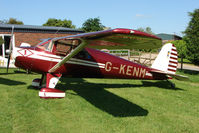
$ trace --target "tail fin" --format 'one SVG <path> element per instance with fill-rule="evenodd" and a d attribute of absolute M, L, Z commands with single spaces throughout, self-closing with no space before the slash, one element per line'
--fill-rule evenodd
<path fill-rule="evenodd" d="M 178 63 L 177 58 L 178 58 L 177 56 L 177 52 L 176 48 L 173 44 L 169 43 L 168 43 L 164 45 L 161 50 L 151 67 L 158 70 L 163 71 L 166 73 L 171 74 L 175 74 L 176 72 Z"/>

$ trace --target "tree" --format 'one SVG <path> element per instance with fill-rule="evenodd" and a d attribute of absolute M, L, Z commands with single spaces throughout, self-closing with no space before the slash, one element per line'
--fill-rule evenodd
<path fill-rule="evenodd" d="M 103 30 L 103 29 L 106 27 L 102 25 L 99 18 L 90 18 L 86 20 L 82 25 L 82 30 L 84 30 L 86 32 L 90 32 Z"/>
<path fill-rule="evenodd" d="M 150 27 L 143 28 L 141 27 L 136 30 L 140 31 L 145 32 L 149 34 L 154 34 L 151 29 Z"/>
<path fill-rule="evenodd" d="M 8 21 L 5 20 L 0 20 L 0 24 L 4 24 Z"/>
<path fill-rule="evenodd" d="M 15 18 L 11 18 L 5 23 L 8 24 L 16 24 L 23 25 L 24 23 L 23 22 L 18 20 Z"/>
<path fill-rule="evenodd" d="M 143 32 L 145 32 L 145 29 L 141 27 L 135 30 L 137 30 Z"/>
<path fill-rule="evenodd" d="M 191 18 L 191 19 L 188 26 L 185 31 L 184 34 L 185 32 L 185 38 L 187 49 L 187 58 L 193 63 L 199 65 L 199 29 L 198 31 L 199 27 L 199 9 L 195 9 L 193 13 L 189 13 L 189 15 Z"/>
<path fill-rule="evenodd" d="M 49 18 L 45 24 L 42 25 L 45 26 L 49 26 L 62 27 L 71 28 L 75 28 L 75 25 L 73 25 L 71 20 L 64 19 L 64 20 L 52 18 Z"/>
<path fill-rule="evenodd" d="M 187 49 L 186 42 L 183 40 L 177 40 L 170 42 L 173 43 L 175 46 L 177 50 L 178 56 L 181 57 L 181 71 L 183 68 L 183 58 L 187 57 L 186 56 Z"/>
<path fill-rule="evenodd" d="M 18 20 L 15 18 L 9 18 L 9 20 L 0 20 L 0 24 L 16 24 L 23 25 L 24 23 L 23 22 Z"/>

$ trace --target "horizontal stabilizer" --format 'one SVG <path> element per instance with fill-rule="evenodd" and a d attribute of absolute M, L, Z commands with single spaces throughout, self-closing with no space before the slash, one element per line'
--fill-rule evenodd
<path fill-rule="evenodd" d="M 190 79 L 186 76 L 180 75 L 172 75 L 172 77 L 178 80 L 184 81 L 188 81 Z"/>
<path fill-rule="evenodd" d="M 163 74 L 176 79 L 179 80 L 183 81 L 187 81 L 190 79 L 186 76 L 180 75 L 169 73 L 164 72 L 162 71 L 156 70 L 152 70 L 149 72 L 154 73 Z"/>

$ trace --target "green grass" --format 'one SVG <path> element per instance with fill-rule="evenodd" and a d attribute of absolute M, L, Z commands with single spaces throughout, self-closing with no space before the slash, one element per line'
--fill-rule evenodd
<path fill-rule="evenodd" d="M 176 85 L 176 90 L 171 89 L 166 81 L 151 81 L 108 79 L 84 79 L 62 78 L 57 87 L 55 88 L 66 90 L 66 97 L 63 99 L 56 99 L 50 100 L 40 99 L 38 95 L 39 90 L 35 89 L 30 86 L 33 79 L 41 76 L 37 74 L 16 73 L 11 69 L 9 74 L 5 74 L 5 69 L 0 69 L 0 132 L 5 133 L 53 133 L 57 132 L 62 133 L 131 133 L 135 132 L 142 133 L 183 133 L 194 133 L 199 132 L 199 72 L 188 71 L 178 72 L 178 74 L 183 74 L 190 77 L 190 81 L 182 81 L 172 80 Z"/>

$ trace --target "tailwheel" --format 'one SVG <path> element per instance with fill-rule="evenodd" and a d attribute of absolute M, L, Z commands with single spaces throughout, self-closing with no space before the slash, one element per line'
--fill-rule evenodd
<path fill-rule="evenodd" d="M 177 89 L 175 87 L 175 83 L 172 83 L 171 81 L 171 88 L 173 89 Z"/>
<path fill-rule="evenodd" d="M 171 85 L 169 86 L 173 89 L 176 89 L 176 87 L 175 83 L 172 82 L 168 80 L 166 81 Z"/>
<path fill-rule="evenodd" d="M 42 98 L 47 99 L 60 98 L 64 98 L 65 96 L 65 92 L 54 88 L 42 88 L 39 93 L 39 97 Z"/>

